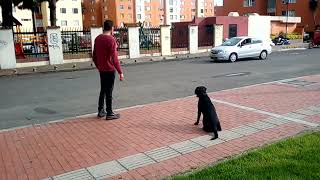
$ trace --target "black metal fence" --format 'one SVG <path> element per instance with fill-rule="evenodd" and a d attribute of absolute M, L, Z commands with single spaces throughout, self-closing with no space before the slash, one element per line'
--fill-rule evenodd
<path fill-rule="evenodd" d="M 48 61 L 49 59 L 48 49 L 47 38 L 47 33 L 45 32 L 15 32 L 13 33 L 14 39 L 14 44 L 17 62 L 20 63 L 27 62 Z"/>
<path fill-rule="evenodd" d="M 189 39 L 188 35 L 189 29 L 188 31 L 188 26 L 182 26 L 180 27 L 175 27 L 171 28 L 171 48 L 173 52 L 182 51 L 187 51 L 189 48 Z"/>
<path fill-rule="evenodd" d="M 129 54 L 129 50 L 128 35 L 128 29 L 126 28 L 115 28 L 114 31 L 114 36 L 116 39 L 118 47 L 118 53 L 120 56 L 123 55 L 127 55 Z"/>
<path fill-rule="evenodd" d="M 63 48 L 64 58 L 67 59 L 80 58 L 84 58 L 91 57 L 92 51 L 91 37 L 91 33 L 90 30 L 62 30 L 61 33 L 62 42 Z"/>
<path fill-rule="evenodd" d="M 213 47 L 214 43 L 213 39 L 214 33 L 214 26 L 212 25 L 206 25 L 204 26 L 199 26 L 198 31 L 198 45 L 201 49 L 202 46 L 204 48 Z"/>
<path fill-rule="evenodd" d="M 139 31 L 140 49 L 140 53 L 142 54 L 159 53 L 161 49 L 160 34 L 160 28 L 140 28 Z"/>

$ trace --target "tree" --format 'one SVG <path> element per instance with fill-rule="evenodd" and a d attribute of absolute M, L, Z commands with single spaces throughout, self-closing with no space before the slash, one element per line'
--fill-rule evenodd
<path fill-rule="evenodd" d="M 32 5 L 33 7 L 34 0 L 0 0 L 0 6 L 2 10 L 2 14 L 3 22 L 2 26 L 5 28 L 12 28 L 13 24 L 13 15 L 12 11 L 13 9 L 13 5 L 16 6 L 20 6 L 24 8 L 25 9 L 31 9 Z"/>
<path fill-rule="evenodd" d="M 50 22 L 51 26 L 56 26 L 56 20 L 57 22 L 56 15 L 56 4 L 58 0 L 38 0 L 41 4 L 41 2 L 45 2 L 47 1 L 49 3 L 50 15 Z"/>
<path fill-rule="evenodd" d="M 316 25 L 316 13 L 318 6 L 318 0 L 309 0 L 309 8 L 311 11 L 313 15 L 314 25 Z"/>

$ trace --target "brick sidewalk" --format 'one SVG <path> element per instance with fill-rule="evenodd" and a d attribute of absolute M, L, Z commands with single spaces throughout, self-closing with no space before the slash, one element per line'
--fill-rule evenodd
<path fill-rule="evenodd" d="M 115 121 L 107 121 L 93 117 L 83 118 L 0 132 L 0 179 L 6 180 L 23 179 L 61 179 L 102 179 L 107 178 L 122 179 L 158 179 L 216 162 L 225 158 L 268 143 L 294 135 L 304 130 L 312 128 L 320 123 L 320 75 L 270 83 L 212 93 L 209 96 L 214 99 L 223 129 L 218 140 L 209 141 L 210 137 L 199 127 L 193 125 L 196 117 L 196 104 L 198 100 L 194 97 L 190 97 L 128 108 L 119 111 L 122 119 Z"/>

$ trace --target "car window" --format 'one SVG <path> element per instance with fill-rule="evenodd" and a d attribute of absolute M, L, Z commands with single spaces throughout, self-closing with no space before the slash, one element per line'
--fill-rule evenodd
<path fill-rule="evenodd" d="M 236 37 L 232 38 L 228 40 L 227 40 L 220 46 L 234 46 L 240 42 L 241 40 L 241 38 L 237 38 Z"/>
<path fill-rule="evenodd" d="M 256 39 L 252 39 L 252 44 L 257 44 L 262 43 L 262 40 Z"/>
<path fill-rule="evenodd" d="M 242 41 L 241 45 L 243 46 L 251 44 L 252 42 L 251 38 L 249 38 L 245 39 L 244 41 Z"/>

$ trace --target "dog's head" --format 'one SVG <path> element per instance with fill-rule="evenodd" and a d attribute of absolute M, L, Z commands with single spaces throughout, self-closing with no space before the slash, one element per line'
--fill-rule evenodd
<path fill-rule="evenodd" d="M 195 93 L 197 96 L 198 97 L 200 97 L 206 95 L 206 92 L 207 88 L 203 86 L 198 86 L 197 88 L 196 86 Z"/>

